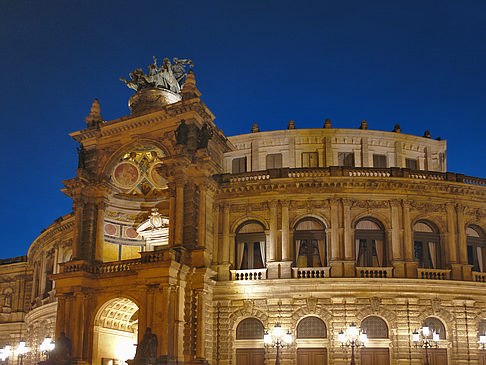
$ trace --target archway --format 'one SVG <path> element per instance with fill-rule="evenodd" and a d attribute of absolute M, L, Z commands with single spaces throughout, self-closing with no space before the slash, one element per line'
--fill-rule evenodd
<path fill-rule="evenodd" d="M 95 319 L 93 334 L 93 365 L 126 365 L 126 360 L 134 357 L 136 348 L 138 327 L 138 307 L 132 300 L 125 298 L 116 298 L 107 302 L 99 309 Z"/>

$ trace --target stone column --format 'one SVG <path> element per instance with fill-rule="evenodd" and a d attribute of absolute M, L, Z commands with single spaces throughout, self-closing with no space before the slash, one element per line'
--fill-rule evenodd
<path fill-rule="evenodd" d="M 472 265 L 468 265 L 467 246 L 467 242 L 465 222 L 464 215 L 464 206 L 458 204 L 456 205 L 457 219 L 457 230 L 458 234 L 457 235 L 459 251 L 459 262 L 462 266 L 463 278 L 465 280 L 472 280 Z"/>
<path fill-rule="evenodd" d="M 289 229 L 290 231 L 289 212 L 289 201 L 282 201 L 281 206 L 282 204 L 282 221 L 281 225 L 282 227 L 282 261 L 291 261 L 290 254 L 291 250 L 290 249 L 290 234 Z"/>
<path fill-rule="evenodd" d="M 198 246 L 203 247 L 207 246 L 206 245 L 205 239 L 206 233 L 206 184 L 202 183 L 198 185 L 199 189 L 199 202 L 198 225 Z"/>
<path fill-rule="evenodd" d="M 457 251 L 456 228 L 457 223 L 455 213 L 455 208 L 453 204 L 446 204 L 447 220 L 447 242 L 445 242 L 448 248 L 449 256 L 449 260 L 452 270 L 451 274 L 451 278 L 455 280 L 462 280 L 462 275 L 461 268 L 458 262 Z"/>
<path fill-rule="evenodd" d="M 273 201 L 269 203 L 270 223 L 270 239 L 268 243 L 268 248 L 267 252 L 268 254 L 267 261 L 272 262 L 277 260 L 277 201 Z"/>
<path fill-rule="evenodd" d="M 74 321 L 73 331 L 69 334 L 72 341 L 73 348 L 72 355 L 73 360 L 81 361 L 85 359 L 83 359 L 83 355 L 85 328 L 85 307 L 84 303 L 86 295 L 80 292 L 76 292 L 74 296 L 75 313 L 71 313 L 75 317 L 65 318 L 69 321 Z"/>
<path fill-rule="evenodd" d="M 405 270 L 403 250 L 403 246 L 401 240 L 400 213 L 399 209 L 400 205 L 399 201 L 393 200 L 391 203 L 391 247 L 392 253 L 391 258 L 394 269 L 393 277 L 405 277 Z"/>
<path fill-rule="evenodd" d="M 97 209 L 97 224 L 96 239 L 95 260 L 99 261 L 103 261 L 104 239 L 104 214 L 106 206 L 106 202 L 104 200 L 100 200 L 96 205 Z"/>
<path fill-rule="evenodd" d="M 336 199 L 331 199 L 330 204 L 331 226 L 330 264 L 331 268 L 331 273 L 333 277 L 342 277 L 344 273 L 341 260 L 340 240 L 339 213 L 339 201 Z"/>
<path fill-rule="evenodd" d="M 361 143 L 361 147 L 362 167 L 372 167 L 372 165 L 369 158 L 369 152 L 368 139 L 367 137 L 363 137 Z"/>
<path fill-rule="evenodd" d="M 402 156 L 403 152 L 402 146 L 402 142 L 400 141 L 396 141 L 395 144 L 395 167 L 405 167 Z"/>
<path fill-rule="evenodd" d="M 222 260 L 219 261 L 221 265 L 219 271 L 218 275 L 220 279 L 225 280 L 229 280 L 230 255 L 230 206 L 227 202 L 223 206 L 223 216 L 222 239 L 222 243 L 221 252 Z"/>
<path fill-rule="evenodd" d="M 220 212 L 220 208 L 219 204 L 214 204 L 213 212 L 212 217 L 213 215 L 213 250 L 212 257 L 213 265 L 221 263 L 221 261 L 219 255 L 220 250 L 219 245 L 219 230 Z"/>
<path fill-rule="evenodd" d="M 355 277 L 355 263 L 356 261 L 354 255 L 352 231 L 351 222 L 351 212 L 350 214 L 351 202 L 348 200 L 342 200 L 343 210 L 343 228 L 344 250 L 344 276 L 349 277 Z"/>
<path fill-rule="evenodd" d="M 410 205 L 408 201 L 402 200 L 402 213 L 403 235 L 403 248 L 404 258 L 406 262 L 405 265 L 406 272 L 405 275 L 412 278 L 417 277 L 417 271 L 418 265 L 414 258 L 414 242 L 411 222 L 410 217 Z"/>
<path fill-rule="evenodd" d="M 169 247 L 171 247 L 175 245 L 175 223 L 176 217 L 175 219 L 176 206 L 175 187 L 170 185 L 172 185 L 173 184 L 169 184 Z"/>
<path fill-rule="evenodd" d="M 183 238 L 184 216 L 184 190 L 185 182 L 183 177 L 179 177 L 176 181 L 176 192 L 175 227 L 175 246 L 183 246 Z"/>
<path fill-rule="evenodd" d="M 80 259 L 80 248 L 82 236 L 81 231 L 81 226 L 83 218 L 83 203 L 80 197 L 75 197 L 77 198 L 73 198 L 73 208 L 74 218 L 73 235 L 72 252 L 72 256 L 73 260 Z"/>

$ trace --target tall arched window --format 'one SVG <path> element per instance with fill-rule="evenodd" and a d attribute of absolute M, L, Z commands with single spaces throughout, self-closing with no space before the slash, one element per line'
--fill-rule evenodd
<path fill-rule="evenodd" d="M 366 335 L 370 339 L 385 339 L 389 337 L 388 332 L 388 327 L 385 321 L 379 317 L 375 316 L 369 316 L 363 320 L 361 324 L 361 328 Z"/>
<path fill-rule="evenodd" d="M 236 330 L 236 340 L 243 339 L 264 339 L 264 327 L 262 323 L 258 319 L 254 318 L 246 318 L 239 323 Z"/>
<path fill-rule="evenodd" d="M 322 338 L 327 338 L 327 329 L 325 323 L 319 318 L 314 316 L 310 316 L 305 318 L 300 321 L 297 327 L 297 338 L 301 339 Z"/>
<path fill-rule="evenodd" d="M 485 321 L 484 319 L 480 321 L 478 327 L 478 336 L 486 335 L 486 319 Z"/>
<path fill-rule="evenodd" d="M 414 224 L 414 258 L 419 264 L 420 268 L 438 269 L 442 267 L 441 259 L 440 238 L 437 228 L 431 222 L 425 221 L 420 221 Z"/>
<path fill-rule="evenodd" d="M 441 320 L 437 318 L 433 317 L 429 317 L 424 320 L 423 325 L 425 327 L 429 327 L 431 333 L 435 332 L 439 334 L 439 338 L 442 340 L 446 339 L 446 332 L 445 327 Z"/>
<path fill-rule="evenodd" d="M 365 218 L 358 221 L 355 227 L 356 255 L 356 265 L 359 267 L 381 267 L 386 266 L 386 257 L 385 234 L 382 224 L 378 221 L 372 218 Z"/>
<path fill-rule="evenodd" d="M 480 272 L 485 272 L 486 268 L 486 238 L 484 232 L 477 226 L 471 225 L 466 228 L 467 246 L 468 264 L 473 266 L 473 271 Z"/>
<path fill-rule="evenodd" d="M 319 220 L 312 218 L 305 218 L 298 222 L 298 223 L 295 227 L 294 233 L 296 260 L 296 267 L 322 267 L 327 266 L 326 258 L 325 239 L 325 228 Z"/>
<path fill-rule="evenodd" d="M 251 221 L 243 223 L 238 229 L 236 236 L 236 269 L 259 269 L 265 267 L 265 239 L 264 226 L 260 223 L 256 221 Z"/>

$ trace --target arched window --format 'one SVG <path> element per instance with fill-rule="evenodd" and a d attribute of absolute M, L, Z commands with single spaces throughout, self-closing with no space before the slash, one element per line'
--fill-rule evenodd
<path fill-rule="evenodd" d="M 254 318 L 248 318 L 241 321 L 238 325 L 236 331 L 236 340 L 243 339 L 263 339 L 264 335 L 264 327 L 262 323 L 258 319 Z"/>
<path fill-rule="evenodd" d="M 305 218 L 297 223 L 294 230 L 294 234 L 296 258 L 296 267 L 322 267 L 327 266 L 326 258 L 325 239 L 325 228 L 319 220 L 312 218 Z"/>
<path fill-rule="evenodd" d="M 434 317 L 429 317 L 424 320 L 423 325 L 424 326 L 429 327 L 431 333 L 435 332 L 439 334 L 439 338 L 442 340 L 446 339 L 446 332 L 445 327 L 441 320 L 438 319 Z"/>
<path fill-rule="evenodd" d="M 414 258 L 419 264 L 420 268 L 438 269 L 442 267 L 441 260 L 440 240 L 438 230 L 431 222 L 425 221 L 420 221 L 414 224 Z"/>
<path fill-rule="evenodd" d="M 265 267 L 265 239 L 264 226 L 260 223 L 256 221 L 251 221 L 243 223 L 238 229 L 236 236 L 236 269 L 259 269 Z"/>
<path fill-rule="evenodd" d="M 473 271 L 480 272 L 485 272 L 486 268 L 486 240 L 483 230 L 477 226 L 471 225 L 466 228 L 467 246 L 468 264 L 473 266 Z"/>
<path fill-rule="evenodd" d="M 389 337 L 388 332 L 388 327 L 385 321 L 379 317 L 375 316 L 369 316 L 362 321 L 361 326 L 362 331 L 367 334 L 368 339 L 385 339 Z"/>
<path fill-rule="evenodd" d="M 303 339 L 318 338 L 327 338 L 327 329 L 325 324 L 320 318 L 313 316 L 304 318 L 300 321 L 297 327 L 297 338 Z"/>
<path fill-rule="evenodd" d="M 381 223 L 374 219 L 370 218 L 365 218 L 358 221 L 355 227 L 356 255 L 356 265 L 359 267 L 381 267 L 386 266 L 386 258 L 385 235 L 384 229 Z"/>

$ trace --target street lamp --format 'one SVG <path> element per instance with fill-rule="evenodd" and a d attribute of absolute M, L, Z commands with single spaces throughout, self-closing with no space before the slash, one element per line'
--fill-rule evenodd
<path fill-rule="evenodd" d="M 292 336 L 289 330 L 286 334 L 278 322 L 271 332 L 266 331 L 264 335 L 264 342 L 266 346 L 271 346 L 276 348 L 277 350 L 275 365 L 280 365 L 280 349 L 284 347 L 288 347 L 292 342 Z"/>
<path fill-rule="evenodd" d="M 483 350 L 485 350 L 486 348 L 486 333 L 484 334 L 479 336 L 479 342 Z"/>
<path fill-rule="evenodd" d="M 8 359 L 11 355 L 12 354 L 12 350 L 10 345 L 6 345 L 4 348 L 0 349 L 0 360 L 3 362 L 7 361 L 6 362 L 8 365 Z"/>
<path fill-rule="evenodd" d="M 49 352 L 50 352 L 54 349 L 55 345 L 52 341 L 51 337 L 47 336 L 43 341 L 41 344 L 39 348 L 42 354 L 44 354 L 46 358 L 46 362 L 49 358 Z"/>
<path fill-rule="evenodd" d="M 425 348 L 425 365 L 429 365 L 428 349 L 433 347 L 437 348 L 439 343 L 440 339 L 439 333 L 435 331 L 431 331 L 428 326 L 425 326 L 420 329 L 416 331 L 412 334 L 412 338 L 416 348 L 420 346 L 421 347 Z"/>
<path fill-rule="evenodd" d="M 20 365 L 24 364 L 23 363 L 23 358 L 25 355 L 29 350 L 29 349 L 26 345 L 25 341 L 23 341 L 21 340 L 18 345 L 15 351 L 15 352 L 19 359 L 20 357 Z"/>
<path fill-rule="evenodd" d="M 23 358 L 25 355 L 29 350 L 29 349 L 26 345 L 25 341 L 23 341 L 21 340 L 18 345 L 16 349 L 15 348 L 15 353 L 20 361 L 20 365 L 24 364 L 23 363 Z"/>
<path fill-rule="evenodd" d="M 351 365 L 356 365 L 355 358 L 355 348 L 364 347 L 368 339 L 366 333 L 363 333 L 353 322 L 346 330 L 339 333 L 338 339 L 341 343 L 341 346 L 351 347 Z"/>

